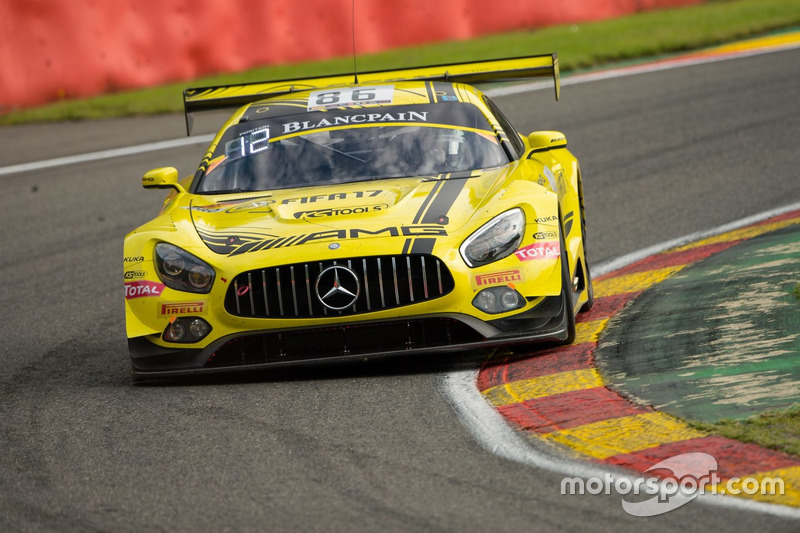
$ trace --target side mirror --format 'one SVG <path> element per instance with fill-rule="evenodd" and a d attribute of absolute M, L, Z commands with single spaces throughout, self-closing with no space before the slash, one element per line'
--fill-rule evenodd
<path fill-rule="evenodd" d="M 532 153 L 536 153 L 559 148 L 563 148 L 567 146 L 567 139 L 563 133 L 556 131 L 537 131 L 528 135 L 528 142 Z"/>
<path fill-rule="evenodd" d="M 178 170 L 173 167 L 162 167 L 151 170 L 144 174 L 142 181 L 142 186 L 146 189 L 158 188 L 156 189 L 172 188 L 180 193 L 186 191 L 178 182 Z"/>

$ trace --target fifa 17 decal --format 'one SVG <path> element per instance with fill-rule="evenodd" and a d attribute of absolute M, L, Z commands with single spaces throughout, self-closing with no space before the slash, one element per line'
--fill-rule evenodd
<path fill-rule="evenodd" d="M 382 190 L 368 190 L 364 191 L 358 191 L 342 193 L 336 193 L 325 195 L 319 195 L 304 197 L 284 198 L 280 203 L 284 205 L 291 203 L 298 203 L 303 204 L 310 203 L 314 203 L 318 201 L 330 201 L 365 198 L 371 198 L 379 195 L 385 191 Z"/>
<path fill-rule="evenodd" d="M 514 252 L 518 259 L 522 261 L 546 259 L 557 259 L 560 255 L 560 245 L 559 241 L 540 241 L 519 249 Z"/>
<path fill-rule="evenodd" d="M 269 198 L 265 198 L 254 201 L 248 201 L 231 207 L 232 203 L 242 202 L 242 200 L 235 200 L 202 206 L 192 205 L 190 210 L 194 211 L 208 213 L 216 213 L 223 212 L 231 214 L 250 211 L 256 213 L 259 208 L 269 213 L 270 206 L 276 203 L 276 200 Z M 333 201 L 369 198 L 379 196 L 385 190 L 367 190 L 342 193 L 335 193 L 324 195 L 286 198 L 280 201 L 281 206 L 294 203 L 306 204 L 321 201 Z M 379 204 L 387 207 L 387 204 Z M 189 209 L 187 206 L 182 209 Z"/>

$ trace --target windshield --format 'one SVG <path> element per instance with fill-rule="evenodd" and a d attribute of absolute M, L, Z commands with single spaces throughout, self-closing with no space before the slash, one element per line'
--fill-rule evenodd
<path fill-rule="evenodd" d="M 393 108 L 341 109 L 244 122 L 230 128 L 222 138 L 195 192 L 204 193 L 253 191 L 349 182 L 362 180 L 438 174 L 494 167 L 507 163 L 508 159 L 490 125 L 475 106 L 457 103 L 399 106 Z"/>

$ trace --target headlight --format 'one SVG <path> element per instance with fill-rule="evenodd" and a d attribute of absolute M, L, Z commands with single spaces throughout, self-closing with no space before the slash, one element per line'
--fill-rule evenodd
<path fill-rule="evenodd" d="M 460 251 L 462 257 L 469 267 L 476 267 L 488 264 L 501 259 L 510 255 L 517 249 L 522 240 L 525 226 L 525 219 L 523 211 L 518 208 L 514 208 L 494 218 L 476 231 L 461 244 Z"/>
<path fill-rule="evenodd" d="M 198 258 L 176 246 L 165 243 L 158 243 L 155 248 L 155 258 L 159 277 L 166 286 L 176 290 L 198 293 L 209 293 L 216 273 L 210 266 Z"/>

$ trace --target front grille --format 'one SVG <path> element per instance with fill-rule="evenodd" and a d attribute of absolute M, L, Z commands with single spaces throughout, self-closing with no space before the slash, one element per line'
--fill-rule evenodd
<path fill-rule="evenodd" d="M 427 318 L 402 321 L 369 323 L 248 335 L 227 341 L 209 357 L 205 366 L 213 368 L 337 357 L 352 355 L 374 355 L 397 351 L 442 348 L 450 345 L 483 342 L 486 338 L 467 325 L 456 320 L 447 318 Z"/>
<path fill-rule="evenodd" d="M 425 254 L 365 257 L 321 262 L 298 263 L 248 271 L 235 277 L 228 289 L 225 300 L 225 309 L 230 315 L 258 318 L 308 318 L 353 315 L 405 306 L 438 298 L 452 291 L 455 285 L 452 276 L 442 261 L 434 256 Z M 344 266 L 354 272 L 359 282 L 360 291 L 354 305 L 342 310 L 333 310 L 323 305 L 316 293 L 317 277 L 325 270 L 332 266 Z M 323 293 L 330 288 L 326 286 L 319 289 Z"/>

